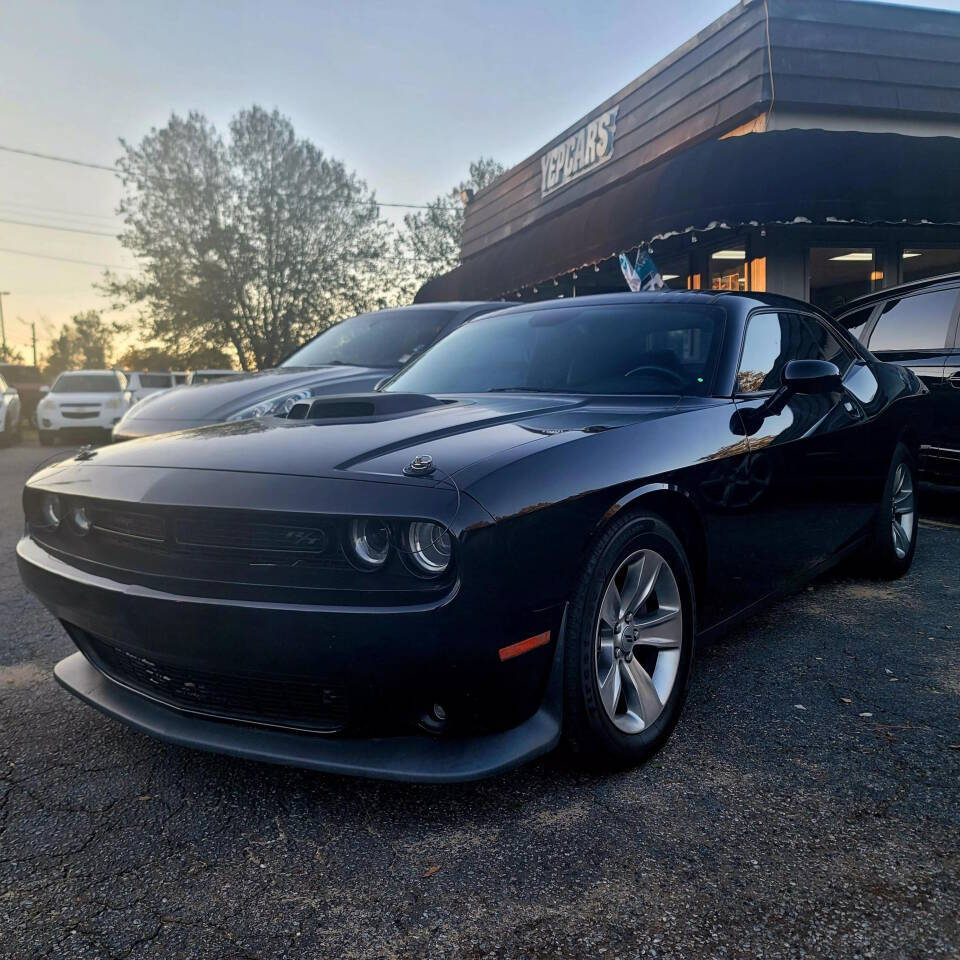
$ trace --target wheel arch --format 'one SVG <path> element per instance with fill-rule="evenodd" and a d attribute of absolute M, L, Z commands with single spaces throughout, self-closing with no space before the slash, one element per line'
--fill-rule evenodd
<path fill-rule="evenodd" d="M 589 546 L 601 535 L 611 521 L 627 512 L 649 511 L 657 514 L 670 524 L 686 551 L 693 575 L 695 591 L 698 597 L 704 596 L 707 583 L 708 557 L 708 544 L 703 520 L 689 493 L 677 486 L 665 483 L 643 485 L 623 496 L 606 511 L 593 533 Z"/>

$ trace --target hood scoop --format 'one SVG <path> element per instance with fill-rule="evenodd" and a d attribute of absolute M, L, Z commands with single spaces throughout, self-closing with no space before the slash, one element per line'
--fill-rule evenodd
<path fill-rule="evenodd" d="M 378 393 L 373 392 L 324 397 L 296 403 L 287 415 L 287 420 L 316 421 L 328 423 L 387 420 L 415 414 L 427 409 L 449 405 L 455 402 L 426 395 L 398 393 Z"/>

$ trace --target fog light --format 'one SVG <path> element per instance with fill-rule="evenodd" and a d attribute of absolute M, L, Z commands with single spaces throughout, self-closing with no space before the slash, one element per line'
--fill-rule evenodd
<path fill-rule="evenodd" d="M 383 566 L 388 558 L 390 541 L 390 530 L 383 521 L 375 519 L 359 519 L 352 521 L 350 528 L 350 547 L 356 559 L 364 566 L 370 568 L 378 568 Z"/>
<path fill-rule="evenodd" d="M 72 512 L 72 522 L 77 532 L 81 535 L 85 535 L 90 532 L 92 525 L 84 506 L 82 504 L 76 506 Z"/>
<path fill-rule="evenodd" d="M 62 517 L 62 509 L 59 496 L 55 494 L 44 493 L 41 502 L 40 513 L 41 519 L 45 527 L 55 529 L 59 527 Z"/>
<path fill-rule="evenodd" d="M 441 574 L 449 566 L 452 549 L 451 536 L 444 526 L 431 522 L 415 522 L 410 524 L 407 531 L 407 546 L 411 559 L 424 572 L 431 575 Z"/>

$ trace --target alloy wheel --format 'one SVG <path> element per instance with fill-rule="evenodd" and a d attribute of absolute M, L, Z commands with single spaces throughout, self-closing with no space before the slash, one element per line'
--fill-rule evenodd
<path fill-rule="evenodd" d="M 595 630 L 595 676 L 600 699 L 608 717 L 621 732 L 632 734 L 648 729 L 662 713 L 677 678 L 683 636 L 682 605 L 677 579 L 665 558 L 649 548 L 633 552 L 621 563 L 607 583 L 602 597 Z"/>
<path fill-rule="evenodd" d="M 914 531 L 915 515 L 915 501 L 912 472 L 908 464 L 901 462 L 896 469 L 893 488 L 892 532 L 894 547 L 898 559 L 904 559 L 909 550 Z"/>

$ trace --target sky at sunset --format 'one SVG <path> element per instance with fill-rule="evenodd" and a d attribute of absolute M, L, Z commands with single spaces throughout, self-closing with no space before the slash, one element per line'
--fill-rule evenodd
<path fill-rule="evenodd" d="M 425 202 L 463 177 L 470 161 L 485 153 L 509 165 L 519 161 L 731 7 L 734 0 L 700 0 L 525 3 L 493 0 L 484 3 L 422 2 L 218 2 L 203 0 L 153 2 L 14 0 L 4 4 L 0 48 L 0 145 L 112 165 L 119 153 L 118 137 L 134 141 L 176 112 L 200 109 L 222 130 L 233 113 L 255 102 L 289 115 L 298 132 L 357 171 L 384 201 Z M 133 262 L 116 240 L 119 184 L 111 173 L 0 152 L 0 288 L 8 341 L 28 354 L 29 327 L 19 321 L 37 321 L 42 353 L 49 334 L 74 312 L 108 306 L 92 286 L 105 265 L 129 268 Z M 960 10 L 960 1 L 927 2 L 913 5 Z"/>

